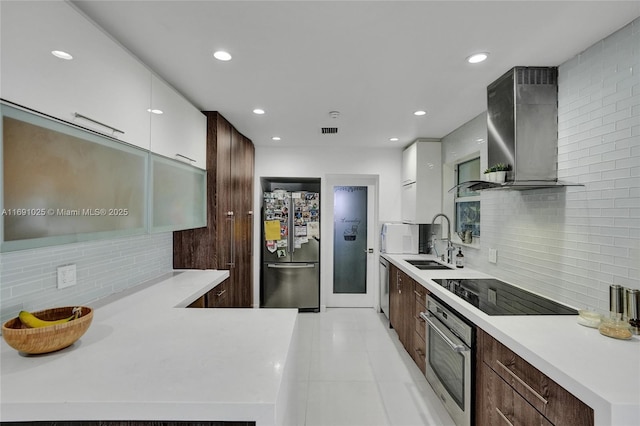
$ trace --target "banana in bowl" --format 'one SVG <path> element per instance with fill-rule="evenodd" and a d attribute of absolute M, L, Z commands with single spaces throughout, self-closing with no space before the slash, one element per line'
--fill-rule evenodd
<path fill-rule="evenodd" d="M 10 347 L 27 354 L 41 354 L 56 351 L 68 347 L 80 338 L 88 329 L 93 318 L 93 310 L 88 307 L 82 306 L 80 307 L 61 307 L 31 313 L 21 312 L 19 316 L 4 323 L 2 327 L 2 336 Z"/>

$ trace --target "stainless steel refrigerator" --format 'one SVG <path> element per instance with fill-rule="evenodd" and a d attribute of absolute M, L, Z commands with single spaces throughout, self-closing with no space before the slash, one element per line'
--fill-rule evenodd
<path fill-rule="evenodd" d="M 278 190 L 263 192 L 261 300 L 261 307 L 270 308 L 297 308 L 302 311 L 320 311 L 320 266 L 319 262 L 320 246 L 320 201 L 319 192 Z"/>

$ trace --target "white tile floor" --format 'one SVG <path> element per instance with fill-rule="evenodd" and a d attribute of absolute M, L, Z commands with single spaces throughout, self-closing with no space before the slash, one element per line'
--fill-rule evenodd
<path fill-rule="evenodd" d="M 394 330 L 390 329 L 386 317 L 372 309 L 333 308 L 321 313 L 299 313 L 292 351 L 292 360 L 296 362 L 294 390 L 298 399 L 298 420 L 294 424 L 312 426 L 327 426 L 342 425 L 346 426 L 403 425 L 409 426 L 428 425 L 440 426 L 453 425 L 452 420 L 444 409 L 419 369 L 402 346 Z"/>

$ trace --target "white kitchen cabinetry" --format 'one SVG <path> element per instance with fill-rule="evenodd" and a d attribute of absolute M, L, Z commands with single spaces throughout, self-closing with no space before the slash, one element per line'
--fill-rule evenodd
<path fill-rule="evenodd" d="M 207 121 L 205 116 L 170 86 L 156 76 L 152 76 L 151 103 L 152 110 L 160 110 L 162 114 L 151 114 L 151 151 L 166 157 L 183 161 L 201 169 L 206 169 L 206 139 Z"/>
<path fill-rule="evenodd" d="M 402 164 L 402 184 L 405 185 L 416 182 L 417 172 L 417 143 L 413 143 L 403 151 Z"/>
<path fill-rule="evenodd" d="M 0 96 L 4 99 L 19 105 L 110 136 L 119 140 L 147 149 L 150 141 L 150 119 L 148 111 L 151 95 L 151 72 L 141 63 L 67 2 L 2 2 L 1 27 L 2 44 Z M 73 56 L 72 60 L 59 59 L 51 54 L 55 50 L 65 51 Z"/>
<path fill-rule="evenodd" d="M 442 204 L 442 177 L 441 154 L 441 144 L 439 140 L 427 139 L 419 139 L 403 151 L 403 163 L 402 176 L 403 180 L 402 195 L 402 221 L 406 223 L 422 224 L 431 223 L 434 215 L 441 212 Z"/>

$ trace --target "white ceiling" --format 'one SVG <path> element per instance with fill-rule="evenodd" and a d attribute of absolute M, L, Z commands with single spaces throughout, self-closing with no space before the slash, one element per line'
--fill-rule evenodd
<path fill-rule="evenodd" d="M 378 147 L 401 147 L 419 137 L 443 137 L 486 109 L 485 87 L 513 66 L 558 66 L 639 16 L 640 1 L 210 1 L 90 1 L 72 2 L 202 110 L 218 110 L 257 145 L 322 145 L 332 149 L 347 145 Z M 490 51 L 489 60 L 479 65 L 468 64 L 464 58 L 477 51 Z M 231 62 L 216 61 L 211 54 L 221 48 L 234 55 Z M 321 126 L 339 127 L 338 135 L 320 135 Z M 427 116 L 414 117 L 413 110 L 426 109 Z M 267 112 L 260 117 L 251 112 L 258 106 Z M 333 120 L 328 112 L 338 110 L 341 116 Z M 279 143 L 270 139 L 275 135 L 283 137 Z M 399 137 L 399 142 L 390 142 L 389 137 Z"/>

